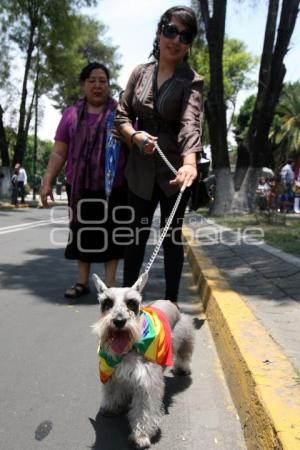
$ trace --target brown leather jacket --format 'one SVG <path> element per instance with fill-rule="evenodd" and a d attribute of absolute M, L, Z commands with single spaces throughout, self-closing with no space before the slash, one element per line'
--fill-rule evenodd
<path fill-rule="evenodd" d="M 117 110 L 115 124 L 118 129 L 124 124 L 129 122 L 139 129 L 158 137 L 158 144 L 166 156 L 177 170 L 182 164 L 182 155 L 201 151 L 201 132 L 203 116 L 203 79 L 185 63 L 179 64 L 173 76 L 164 82 L 160 89 L 156 89 L 156 77 L 157 63 L 148 63 L 136 67 L 131 75 Z M 169 181 L 175 177 L 157 152 L 151 155 L 142 155 L 135 146 L 130 152 L 125 173 L 128 183 L 129 189 L 139 196 L 147 200 L 150 200 L 155 180 L 168 197 L 178 191 L 178 186 L 170 186 Z"/>

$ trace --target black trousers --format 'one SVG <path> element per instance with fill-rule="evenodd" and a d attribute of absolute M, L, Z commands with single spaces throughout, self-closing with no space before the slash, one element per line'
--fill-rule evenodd
<path fill-rule="evenodd" d="M 135 195 L 133 192 L 129 191 L 128 196 L 128 206 L 132 207 L 134 211 L 134 217 L 131 225 L 134 238 L 132 243 L 125 249 L 124 268 L 124 274 L 123 285 L 127 287 L 133 285 L 138 278 L 144 258 L 146 246 L 154 213 L 158 204 L 160 204 L 161 215 L 160 228 L 164 226 L 171 212 L 178 195 L 177 193 L 169 197 L 166 196 L 158 185 L 155 185 L 151 200 L 145 200 Z M 184 253 L 182 243 L 182 226 L 184 214 L 190 195 L 190 188 L 186 188 L 169 230 L 163 242 L 165 279 L 166 285 L 165 294 L 165 298 L 175 302 L 177 299 L 184 258 Z"/>
<path fill-rule="evenodd" d="M 18 190 L 18 194 L 21 198 L 21 203 L 24 203 L 25 201 L 25 192 L 24 183 L 23 181 L 19 181 L 17 182 Z"/>

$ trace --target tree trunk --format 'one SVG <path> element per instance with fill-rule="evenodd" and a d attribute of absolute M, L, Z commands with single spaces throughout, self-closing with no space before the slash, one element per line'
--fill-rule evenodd
<path fill-rule="evenodd" d="M 298 12 L 300 0 L 283 0 L 282 5 L 281 14 L 275 47 L 274 42 L 276 31 L 276 25 L 278 10 L 278 0 L 270 0 L 268 14 L 264 44 L 263 54 L 261 62 L 258 91 L 257 97 L 247 137 L 245 144 L 249 150 L 251 166 L 244 180 L 240 193 L 242 204 L 247 205 L 246 210 L 252 210 L 257 185 L 253 181 L 258 180 L 261 169 L 267 161 L 266 156 L 270 154 L 270 148 L 269 133 L 276 107 L 282 88 L 286 69 L 283 63 L 284 57 L 288 50 L 288 46 L 294 29 Z M 232 209 L 236 209 L 237 205 L 237 201 L 235 197 Z"/>
<path fill-rule="evenodd" d="M 4 166 L 9 166 L 10 162 L 9 160 L 8 145 L 7 143 L 5 130 L 3 122 L 3 110 L 0 104 L 0 149 L 1 165 Z"/>
<path fill-rule="evenodd" d="M 216 197 L 215 202 L 212 208 L 212 214 L 224 214 L 230 207 L 230 198 L 233 194 L 233 184 L 230 172 L 230 165 L 227 142 L 226 109 L 224 98 L 223 73 L 223 67 L 222 63 L 225 27 L 226 10 L 227 0 L 213 0 L 213 13 L 211 18 L 209 14 L 209 6 L 207 0 L 199 0 L 200 8 L 204 23 L 209 52 L 210 76 L 210 83 L 208 95 L 205 105 L 206 115 L 208 123 L 209 134 L 212 153 L 212 161 L 213 169 L 216 175 Z M 224 194 L 226 188 L 226 196 Z"/>
<path fill-rule="evenodd" d="M 26 121 L 26 109 L 27 89 L 27 85 L 29 73 L 31 65 L 33 51 L 35 46 L 34 42 L 34 38 L 37 24 L 37 20 L 31 20 L 31 24 L 28 44 L 27 51 L 27 56 L 24 74 L 23 80 L 21 100 L 19 114 L 19 122 L 16 142 L 12 164 L 14 166 L 17 162 L 22 164 L 23 158 L 26 148 L 27 137 L 25 125 Z"/>
<path fill-rule="evenodd" d="M 37 88 L 37 84 L 35 80 L 34 92 L 33 90 L 33 92 L 31 100 L 30 105 L 27 112 L 25 126 L 24 130 L 26 137 L 27 138 L 29 131 L 30 124 L 32 117 L 33 107 L 35 99 Z"/>
<path fill-rule="evenodd" d="M 249 167 L 246 172 L 243 183 L 242 184 L 240 190 L 235 192 L 233 200 L 231 207 L 230 213 L 235 214 L 245 214 L 249 212 L 254 212 L 256 205 L 256 190 L 261 173 L 261 169 L 257 168 Z"/>
<path fill-rule="evenodd" d="M 269 100 L 266 96 L 271 76 L 271 69 L 274 46 L 274 42 L 276 31 L 276 26 L 279 4 L 279 0 L 269 0 L 269 4 L 263 48 L 258 84 L 258 90 L 255 104 L 248 133 L 246 146 L 248 147 L 250 155 L 251 165 L 254 167 L 263 167 L 264 151 L 264 147 L 268 139 L 267 123 L 266 118 L 263 114 Z"/>
<path fill-rule="evenodd" d="M 241 187 L 243 181 L 247 172 L 250 162 L 250 158 L 248 149 L 244 144 L 243 142 L 239 142 L 237 150 L 237 159 L 234 177 L 234 187 L 235 191 L 238 191 Z"/>
<path fill-rule="evenodd" d="M 211 212 L 214 216 L 223 215 L 231 211 L 231 206 L 234 194 L 234 190 L 233 185 L 231 172 L 230 168 L 224 168 L 226 167 L 213 170 L 216 177 L 216 181 L 215 196 L 213 206 Z"/>
<path fill-rule="evenodd" d="M 8 166 L 3 166 L 2 165 L 0 173 L 4 175 L 4 177 L 0 186 L 0 199 L 4 199 L 5 200 L 10 201 L 11 195 L 11 168 Z"/>

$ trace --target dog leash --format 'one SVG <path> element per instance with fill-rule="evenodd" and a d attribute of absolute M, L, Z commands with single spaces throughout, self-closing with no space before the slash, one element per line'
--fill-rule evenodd
<path fill-rule="evenodd" d="M 174 217 L 182 197 L 184 190 L 181 189 L 178 195 L 172 210 L 167 221 L 165 226 L 161 234 L 153 252 L 149 260 L 143 273 L 143 275 L 148 275 L 148 274 L 159 251 L 163 241 L 166 235 Z M 167 158 L 157 143 L 155 143 L 155 147 L 157 151 L 163 160 L 173 173 L 177 176 L 177 171 Z"/>

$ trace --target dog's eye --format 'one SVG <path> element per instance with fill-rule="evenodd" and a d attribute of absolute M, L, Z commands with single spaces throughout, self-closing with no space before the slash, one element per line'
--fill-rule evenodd
<path fill-rule="evenodd" d="M 110 298 L 105 298 L 101 303 L 101 307 L 102 311 L 105 311 L 112 308 L 113 306 L 113 300 Z"/>
<path fill-rule="evenodd" d="M 132 310 L 135 314 L 137 314 L 139 309 L 139 305 L 137 301 L 133 299 L 129 299 L 129 301 L 128 299 L 126 303 L 128 308 L 128 309 Z"/>

